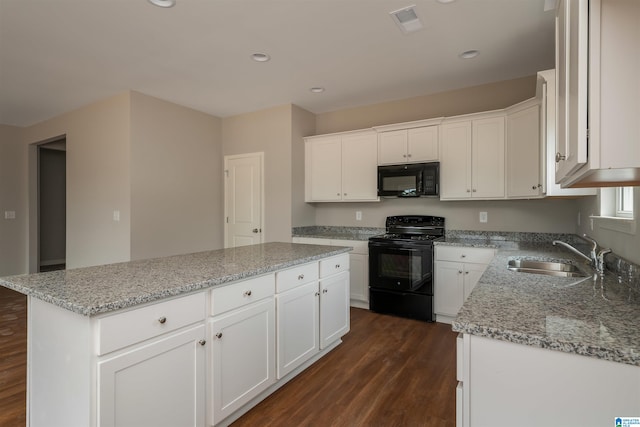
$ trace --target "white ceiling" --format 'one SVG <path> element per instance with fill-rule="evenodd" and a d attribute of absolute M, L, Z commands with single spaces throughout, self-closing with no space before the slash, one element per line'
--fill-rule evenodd
<path fill-rule="evenodd" d="M 222 117 L 292 103 L 315 113 L 428 94 L 529 75 L 554 66 L 554 11 L 544 12 L 544 0 L 458 0 L 445 5 L 433 0 L 177 0 L 176 7 L 165 9 L 151 5 L 147 0 L 0 0 L 0 123 L 21 126 L 30 125 L 130 89 Z M 425 27 L 405 36 L 395 24 L 388 13 L 413 4 Z M 273 58 L 267 63 L 256 63 L 249 58 L 253 52 L 266 52 Z M 463 61 L 457 54 L 470 49 L 480 49 L 479 57 Z M 315 85 L 327 88 L 323 94 L 313 94 L 308 90 Z"/>

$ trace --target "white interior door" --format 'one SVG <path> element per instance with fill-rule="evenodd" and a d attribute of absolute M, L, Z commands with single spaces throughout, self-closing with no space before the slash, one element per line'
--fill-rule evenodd
<path fill-rule="evenodd" d="M 234 247 L 262 243 L 264 234 L 263 219 L 263 153 L 252 153 L 240 155 L 225 156 L 225 247 Z"/>

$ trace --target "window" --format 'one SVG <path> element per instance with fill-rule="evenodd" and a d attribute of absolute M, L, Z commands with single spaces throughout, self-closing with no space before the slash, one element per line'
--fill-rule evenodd
<path fill-rule="evenodd" d="M 633 187 L 617 187 L 616 190 L 616 217 L 633 218 Z"/>

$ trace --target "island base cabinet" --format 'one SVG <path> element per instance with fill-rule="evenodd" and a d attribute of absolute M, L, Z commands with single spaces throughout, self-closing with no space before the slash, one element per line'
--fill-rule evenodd
<path fill-rule="evenodd" d="M 349 270 L 336 275 L 320 280 L 320 348 L 324 349 L 339 339 L 350 330 L 349 281 Z"/>
<path fill-rule="evenodd" d="M 640 367 L 589 357 L 470 335 L 470 339 L 464 341 L 468 363 L 463 385 L 465 394 L 462 411 L 470 417 L 463 420 L 463 425 L 471 427 L 491 426 L 495 427 L 575 426 L 596 427 L 614 425 L 615 417 L 636 417 L 640 415 Z"/>
<path fill-rule="evenodd" d="M 275 342 L 275 303 L 272 297 L 215 317 L 210 321 L 211 333 L 211 370 L 212 404 L 210 416 L 211 424 L 218 423 L 275 383 Z"/>
<path fill-rule="evenodd" d="M 205 357 L 204 324 L 105 360 L 98 362 L 99 418 L 101 427 L 132 427 L 149 425 L 170 427 L 177 426 L 204 426 L 205 390 Z"/>
<path fill-rule="evenodd" d="M 319 352 L 319 299 L 318 282 L 315 281 L 280 294 L 276 295 L 277 319 L 277 348 L 278 369 L 277 378 L 281 379 L 311 357 Z"/>

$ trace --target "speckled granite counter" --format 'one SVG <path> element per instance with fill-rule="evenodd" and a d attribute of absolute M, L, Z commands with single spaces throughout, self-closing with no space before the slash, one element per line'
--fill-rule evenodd
<path fill-rule="evenodd" d="M 454 331 L 548 349 L 583 355 L 633 365 L 640 366 L 640 289 L 635 277 L 623 278 L 609 271 L 604 278 L 591 276 L 593 270 L 565 249 L 553 246 L 550 242 L 522 242 L 506 241 L 501 243 L 453 237 L 438 245 L 482 246 L 498 248 L 497 254 L 464 304 L 452 326 Z M 569 278 L 514 272 L 507 269 L 508 259 L 530 258 L 550 260 L 569 260 L 590 275 L 586 278 Z"/>
<path fill-rule="evenodd" d="M 318 238 L 326 239 L 347 240 L 358 240 L 365 241 L 374 236 L 385 233 L 385 228 L 354 227 L 332 226 L 308 226 L 306 227 L 296 227 L 292 229 L 292 236 L 295 237 Z"/>
<path fill-rule="evenodd" d="M 90 316 L 157 300 L 267 273 L 346 252 L 352 248 L 334 246 L 302 245 L 287 243 L 267 243 L 256 245 L 161 258 L 44 273 L 0 278 L 0 285 L 34 297 L 82 315 Z"/>

